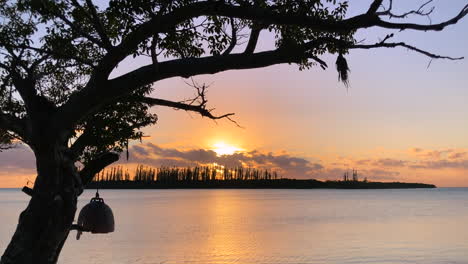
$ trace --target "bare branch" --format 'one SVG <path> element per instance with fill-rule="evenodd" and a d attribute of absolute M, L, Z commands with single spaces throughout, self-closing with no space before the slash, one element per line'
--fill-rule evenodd
<path fill-rule="evenodd" d="M 225 118 L 237 125 L 238 127 L 242 127 L 231 117 L 236 114 L 230 113 L 218 116 L 213 115 L 212 112 L 215 109 L 207 109 L 207 105 L 208 101 L 206 97 L 207 90 L 208 86 L 204 84 L 200 85 L 191 78 L 191 82 L 186 84 L 196 89 L 197 93 L 195 97 L 191 99 L 178 102 L 155 98 L 143 97 L 138 100 L 151 106 L 162 106 L 171 107 L 177 110 L 181 110 L 199 113 L 203 117 L 208 117 L 209 119 L 216 120 L 223 119 Z"/>
<path fill-rule="evenodd" d="M 353 49 L 362 49 L 383 48 L 387 48 L 404 47 L 410 50 L 417 52 L 433 59 L 440 59 L 457 60 L 461 60 L 465 58 L 463 57 L 454 57 L 438 55 L 415 47 L 407 44 L 403 42 L 399 42 L 397 43 L 380 43 L 369 45 L 355 45 L 348 48 Z"/>
<path fill-rule="evenodd" d="M 219 116 L 216 116 L 212 114 L 210 109 L 206 109 L 205 105 L 194 105 L 180 102 L 176 102 L 162 99 L 146 97 L 141 97 L 140 101 L 151 106 L 163 106 L 170 107 L 175 109 L 199 113 L 201 116 L 216 120 L 226 118 L 235 115 L 235 113 L 230 113 Z"/>
<path fill-rule="evenodd" d="M 427 25 L 410 23 L 393 23 L 388 21 L 384 21 L 379 18 L 376 22 L 374 26 L 391 29 L 405 30 L 407 29 L 423 31 L 439 31 L 443 30 L 447 26 L 455 24 L 461 19 L 465 17 L 468 13 L 468 4 L 463 8 L 458 15 L 446 21 L 436 24 Z"/>
<path fill-rule="evenodd" d="M 403 47 L 416 52 L 424 55 L 431 58 L 432 59 L 440 59 L 457 60 L 461 60 L 465 58 L 463 57 L 453 57 L 440 55 L 436 54 L 423 50 L 411 45 L 409 45 L 403 42 L 391 43 L 387 43 L 386 41 L 390 39 L 395 35 L 393 34 L 389 34 L 384 37 L 384 39 L 377 43 L 373 44 L 358 44 L 360 45 L 349 44 L 345 45 L 350 49 L 363 49 L 384 48 L 388 48 Z"/>
<path fill-rule="evenodd" d="M 390 5 L 388 9 L 384 11 L 380 12 L 376 12 L 378 16 L 388 16 L 391 18 L 400 18 L 400 19 L 408 17 L 410 15 L 429 16 L 433 12 L 435 8 L 433 7 L 428 10 L 429 11 L 424 11 L 424 8 L 434 0 L 429 0 L 423 4 L 416 10 L 412 10 L 402 14 L 396 14 L 392 13 L 392 5 L 393 1 L 390 1 Z"/>

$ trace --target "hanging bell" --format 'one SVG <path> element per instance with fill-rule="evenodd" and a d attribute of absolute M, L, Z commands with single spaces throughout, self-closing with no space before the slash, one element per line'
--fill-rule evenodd
<path fill-rule="evenodd" d="M 81 210 L 79 214 L 77 223 L 78 227 L 77 239 L 79 239 L 82 232 L 101 233 L 109 233 L 114 231 L 115 227 L 113 212 L 109 206 L 105 204 L 103 199 L 99 197 L 99 193 L 96 191 L 96 196 L 85 206 Z"/>

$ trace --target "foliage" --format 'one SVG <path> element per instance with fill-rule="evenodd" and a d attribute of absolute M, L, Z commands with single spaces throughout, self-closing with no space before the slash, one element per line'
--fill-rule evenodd
<path fill-rule="evenodd" d="M 29 207 L 21 214 L 17 230 L 0 263 L 56 263 L 74 218 L 77 198 L 96 173 L 120 158 L 118 154 L 128 148 L 128 141 L 142 138 L 141 128 L 156 123 L 157 117 L 149 111 L 151 106 L 160 106 L 195 112 L 210 119 L 230 118 L 233 113 L 216 116 L 207 105 L 205 86 L 195 86 L 196 97 L 188 100 L 174 101 L 154 97 L 151 87 L 155 82 L 176 77 L 187 78 L 203 74 L 213 74 L 224 71 L 260 68 L 283 63 L 296 64 L 301 70 L 317 65 L 324 69 L 329 66 L 320 58 L 327 53 L 339 57 L 336 64 L 340 79 L 347 85 L 350 66 L 344 57 L 349 50 L 402 47 L 435 59 L 462 59 L 438 55 L 401 42 L 392 42 L 394 34 L 389 34 L 376 43 L 355 42 L 354 34 L 357 30 L 374 27 L 398 31 L 406 30 L 439 31 L 468 15 L 468 4 L 454 17 L 439 23 L 421 24 L 393 22 L 412 16 L 429 16 L 433 9 L 424 10 L 431 0 L 417 9 L 401 14 L 393 13 L 393 0 L 373 0 L 368 9 L 355 16 L 347 17 L 348 1 L 326 0 L 118 0 L 100 1 L 92 0 L 0 0 L 0 149 L 11 146 L 15 141 L 21 141 L 30 146 L 36 155 L 37 175 L 33 189 L 24 188 L 32 196 Z M 256 48 L 262 33 L 266 31 L 275 38 L 269 50 Z M 191 177 L 197 173 L 188 168 L 184 173 Z M 76 169 L 77 161 L 85 165 L 80 171 Z M 125 71 L 116 70 L 121 64 L 126 64 Z M 231 173 L 224 169 L 224 177 L 230 177 Z M 138 63 L 131 60 L 138 57 Z"/>
<path fill-rule="evenodd" d="M 383 21 L 384 17 L 403 19 L 410 15 L 430 15 L 422 10 L 427 3 L 416 10 L 400 15 L 392 13 L 392 4 L 386 9 L 383 0 L 374 0 L 366 13 L 352 17 L 347 17 L 349 1 L 325 0 L 221 0 L 217 1 L 187 0 L 117 0 L 101 1 L 83 0 L 0 0 L 0 115 L 0 136 L 2 145 L 7 145 L 16 138 L 38 149 L 44 139 L 35 135 L 50 134 L 49 128 L 57 129 L 56 141 L 67 142 L 77 160 L 86 163 L 109 151 L 123 152 L 131 140 L 138 140 L 143 136 L 141 129 L 156 122 L 156 116 L 149 111 L 151 106 L 158 105 L 196 112 L 213 119 L 228 118 L 231 114 L 216 117 L 207 109 L 204 91 L 193 100 L 175 102 L 151 97 L 151 85 L 157 81 L 173 77 L 189 77 L 200 74 L 210 74 L 231 69 L 250 69 L 282 63 L 297 64 L 301 71 L 317 64 L 324 69 L 328 66 L 320 57 L 327 53 L 336 55 L 339 80 L 348 85 L 349 65 L 344 57 L 350 49 L 366 49 L 384 47 L 404 47 L 433 58 L 453 58 L 436 55 L 403 43 L 388 43 L 394 34 L 387 35 L 381 42 L 373 44 L 357 44 L 353 34 L 359 29 L 378 27 L 391 29 L 438 30 L 456 23 L 468 13 L 468 5 L 456 17 L 439 24 L 423 25 Z M 269 31 L 274 37 L 274 49 L 266 52 L 255 51 L 261 31 Z M 135 57 L 147 58 L 151 63 L 119 75 L 115 69 Z"/>
<path fill-rule="evenodd" d="M 148 105 L 142 103 L 136 100 L 142 94 L 147 94 L 151 91 L 150 86 L 145 86 L 135 91 L 123 100 L 111 105 L 106 106 L 99 112 L 85 119 L 82 123 L 77 126 L 77 132 L 82 133 L 86 133 L 86 144 L 85 149 L 80 160 L 85 164 L 101 153 L 112 151 L 119 153 L 128 149 L 129 140 L 141 140 L 143 136 L 143 132 L 139 129 L 153 124 L 157 121 L 157 115 L 150 113 Z"/>
<path fill-rule="evenodd" d="M 93 72 L 105 56 L 110 46 L 119 44 L 148 20 L 170 13 L 177 9 L 197 2 L 192 0 L 166 1 L 143 1 L 113 0 L 99 6 L 90 5 L 88 1 L 58 0 L 22 0 L 18 1 L 2 1 L 0 12 L 2 19 L 0 29 L 0 46 L 5 50 L 2 54 L 2 63 L 5 67 L 1 69 L 0 80 L 2 85 L 0 96 L 1 110 L 17 117 L 27 116 L 27 110 L 15 84 L 15 74 L 22 78 L 33 78 L 33 84 L 37 93 L 54 107 L 60 107 L 76 93 L 83 89 L 92 77 Z M 141 139 L 142 135 L 141 128 L 156 122 L 156 116 L 149 112 L 149 107 L 134 99 L 139 96 L 148 95 L 151 91 L 151 85 L 146 85 L 133 91 L 124 99 L 110 102 L 96 112 L 86 116 L 75 125 L 72 141 L 82 134 L 87 134 L 87 145 L 79 155 L 82 162 L 86 162 L 94 158 L 97 154 L 107 151 L 123 151 L 128 144 L 128 140 Z M 219 55 L 226 49 L 232 39 L 228 28 L 234 27 L 238 30 L 249 27 L 253 22 L 243 19 L 231 19 L 220 16 L 208 16 L 204 18 L 196 17 L 184 20 L 167 30 L 143 39 L 129 55 L 138 56 L 151 56 L 154 51 L 166 58 L 177 58 L 200 57 L 206 54 Z M 328 20 L 340 20 L 344 18 L 348 6 L 347 2 L 323 1 L 234 1 L 225 2 L 237 5 L 253 5 L 271 9 L 278 13 L 306 15 Z M 291 43 L 300 44 L 322 37 L 339 37 L 352 40 L 352 32 L 342 34 L 319 32 L 305 28 L 271 24 L 267 29 L 275 33 L 277 48 Z M 336 52 L 337 48 L 333 44 L 325 43 L 309 51 L 312 55 L 320 55 L 327 51 Z M 313 65 L 306 59 L 297 62 L 302 68 Z M 11 139 L 8 133 L 2 132 L 2 143 L 8 143 Z M 16 73 L 7 72 L 8 68 L 16 69 Z M 99 20 L 98 27 L 95 19 Z"/>
<path fill-rule="evenodd" d="M 12 147 L 13 139 L 13 137 L 7 131 L 0 129 L 0 151 L 8 149 Z"/>

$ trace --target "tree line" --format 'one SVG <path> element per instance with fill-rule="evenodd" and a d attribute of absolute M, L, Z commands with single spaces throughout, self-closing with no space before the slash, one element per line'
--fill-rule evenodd
<path fill-rule="evenodd" d="M 277 172 L 265 169 L 247 168 L 241 166 L 232 168 L 218 165 L 214 166 L 176 167 L 170 167 L 162 166 L 158 168 L 142 165 L 138 165 L 133 172 L 123 166 L 117 166 L 108 168 L 101 171 L 94 176 L 93 182 L 148 182 L 174 183 L 177 182 L 198 182 L 221 181 L 230 181 L 234 180 L 239 181 L 266 180 L 274 180 L 281 179 Z"/>

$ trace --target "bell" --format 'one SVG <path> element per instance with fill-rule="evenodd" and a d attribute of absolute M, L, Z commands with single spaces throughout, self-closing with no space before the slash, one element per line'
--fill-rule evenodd
<path fill-rule="evenodd" d="M 101 233 L 109 233 L 114 231 L 115 227 L 113 212 L 109 206 L 105 204 L 103 199 L 99 197 L 99 193 L 96 191 L 96 196 L 85 206 L 81 210 L 79 214 L 77 223 L 78 227 L 77 239 L 79 239 L 82 232 Z"/>

